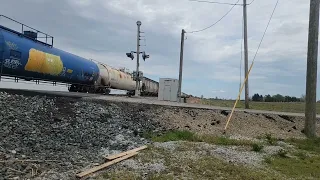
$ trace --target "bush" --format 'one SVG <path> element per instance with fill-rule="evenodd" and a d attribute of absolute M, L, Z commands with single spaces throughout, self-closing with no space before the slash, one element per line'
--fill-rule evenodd
<path fill-rule="evenodd" d="M 261 152 L 261 150 L 262 150 L 264 146 L 260 144 L 252 144 L 252 150 L 256 152 Z"/>

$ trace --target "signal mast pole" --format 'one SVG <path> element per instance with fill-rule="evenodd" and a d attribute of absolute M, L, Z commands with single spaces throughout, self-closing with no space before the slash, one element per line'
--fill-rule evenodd
<path fill-rule="evenodd" d="M 244 26 L 244 48 L 245 64 L 244 62 L 245 68 L 245 76 L 243 77 L 246 77 L 248 73 L 248 49 L 247 32 L 247 7 L 246 0 L 243 0 L 243 8 Z M 249 109 L 249 87 L 248 83 L 249 79 L 248 77 L 247 80 L 245 83 L 245 109 Z"/>
<path fill-rule="evenodd" d="M 182 29 L 181 36 L 181 40 L 180 55 L 180 61 L 179 76 L 179 80 L 178 95 L 178 102 L 181 102 L 182 88 L 182 79 L 183 63 L 183 51 L 184 47 L 185 33 L 186 33 L 184 29 Z"/>
<path fill-rule="evenodd" d="M 138 26 L 137 35 L 137 59 L 136 74 L 136 85 L 135 96 L 139 96 L 140 92 L 139 94 L 139 62 L 140 46 L 140 31 L 141 21 L 137 21 L 137 28 Z"/>

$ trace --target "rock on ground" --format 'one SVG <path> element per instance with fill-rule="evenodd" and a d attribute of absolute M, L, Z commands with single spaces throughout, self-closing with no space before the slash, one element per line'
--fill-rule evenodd
<path fill-rule="evenodd" d="M 161 125 L 154 120 L 153 115 L 143 110 L 143 105 L 131 105 L 123 104 L 85 102 L 66 98 L 49 98 L 37 96 L 33 97 L 27 97 L 20 95 L 14 95 L 0 92 L 0 179 L 4 179 L 15 178 L 20 179 L 24 178 L 53 179 L 72 179 L 79 171 L 91 166 L 95 163 L 100 163 L 104 162 L 102 156 L 130 149 L 144 145 L 149 142 L 141 136 L 143 132 L 149 131 L 162 130 Z M 16 162 L 24 159 L 41 161 L 39 162 Z"/>
<path fill-rule="evenodd" d="M 125 102 L 89 101 L 59 97 L 53 98 L 42 96 L 34 96 L 30 97 L 0 92 L 0 180 L 12 178 L 17 179 L 73 179 L 75 174 L 92 166 L 104 162 L 103 156 L 120 152 L 144 145 L 150 142 L 141 136 L 146 132 L 158 132 L 171 129 L 189 130 L 198 133 L 208 134 L 221 137 L 229 112 L 230 111 L 196 109 L 143 104 Z M 301 131 L 303 127 L 303 118 L 261 114 L 255 114 L 243 112 L 235 112 L 227 132 L 236 139 L 247 137 L 254 138 L 267 132 L 278 138 L 294 137 L 303 137 Z M 148 165 L 149 166 L 161 169 L 161 163 Z M 37 160 L 37 162 L 18 162 L 23 159 Z M 173 149 L 176 147 L 170 143 L 164 145 Z M 218 154 L 226 150 L 220 149 L 212 153 Z M 233 155 L 233 151 L 226 151 L 226 155 Z M 320 128 L 318 123 L 318 133 Z M 247 157 L 251 155 L 243 155 Z"/>

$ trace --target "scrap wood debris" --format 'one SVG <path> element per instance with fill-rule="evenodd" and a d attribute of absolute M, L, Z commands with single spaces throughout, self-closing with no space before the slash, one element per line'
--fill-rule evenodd
<path fill-rule="evenodd" d="M 107 160 L 111 160 L 124 156 L 132 153 L 135 152 L 142 150 L 147 148 L 147 146 L 142 146 L 138 148 L 137 148 L 124 152 L 118 154 L 112 155 L 106 157 Z"/>
<path fill-rule="evenodd" d="M 127 151 L 118 154 L 107 156 L 106 158 L 107 160 L 111 160 L 111 161 L 104 163 L 100 165 L 84 171 L 80 173 L 76 174 L 76 177 L 81 178 L 95 172 L 110 166 L 121 161 L 129 158 L 134 156 L 138 154 L 138 151 L 142 150 L 147 148 L 147 146 L 142 146 L 138 148 L 137 148 Z"/>

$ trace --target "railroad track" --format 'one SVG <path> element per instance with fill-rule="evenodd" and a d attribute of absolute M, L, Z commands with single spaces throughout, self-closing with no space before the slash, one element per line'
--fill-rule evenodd
<path fill-rule="evenodd" d="M 77 98 L 85 100 L 95 100 L 99 101 L 103 100 L 107 101 L 122 102 L 141 103 L 144 104 L 157 105 L 177 107 L 182 107 L 200 109 L 215 110 L 219 110 L 230 111 L 233 109 L 228 107 L 212 106 L 196 104 L 179 103 L 175 102 L 164 101 L 160 101 L 155 97 L 129 97 L 125 94 L 113 94 L 103 95 L 99 94 L 81 93 L 77 92 L 59 91 L 35 90 L 20 89 L 6 88 L 0 88 L 0 91 L 9 93 L 25 95 L 30 96 L 43 95 L 51 97 L 64 97 Z M 248 109 L 250 110 L 244 109 L 235 109 L 235 112 L 240 112 L 258 114 L 266 114 L 281 115 L 299 117 L 303 117 L 306 116 L 302 113 L 279 112 L 273 111 L 258 110 Z M 320 115 L 317 115 L 317 118 L 320 118 Z"/>

